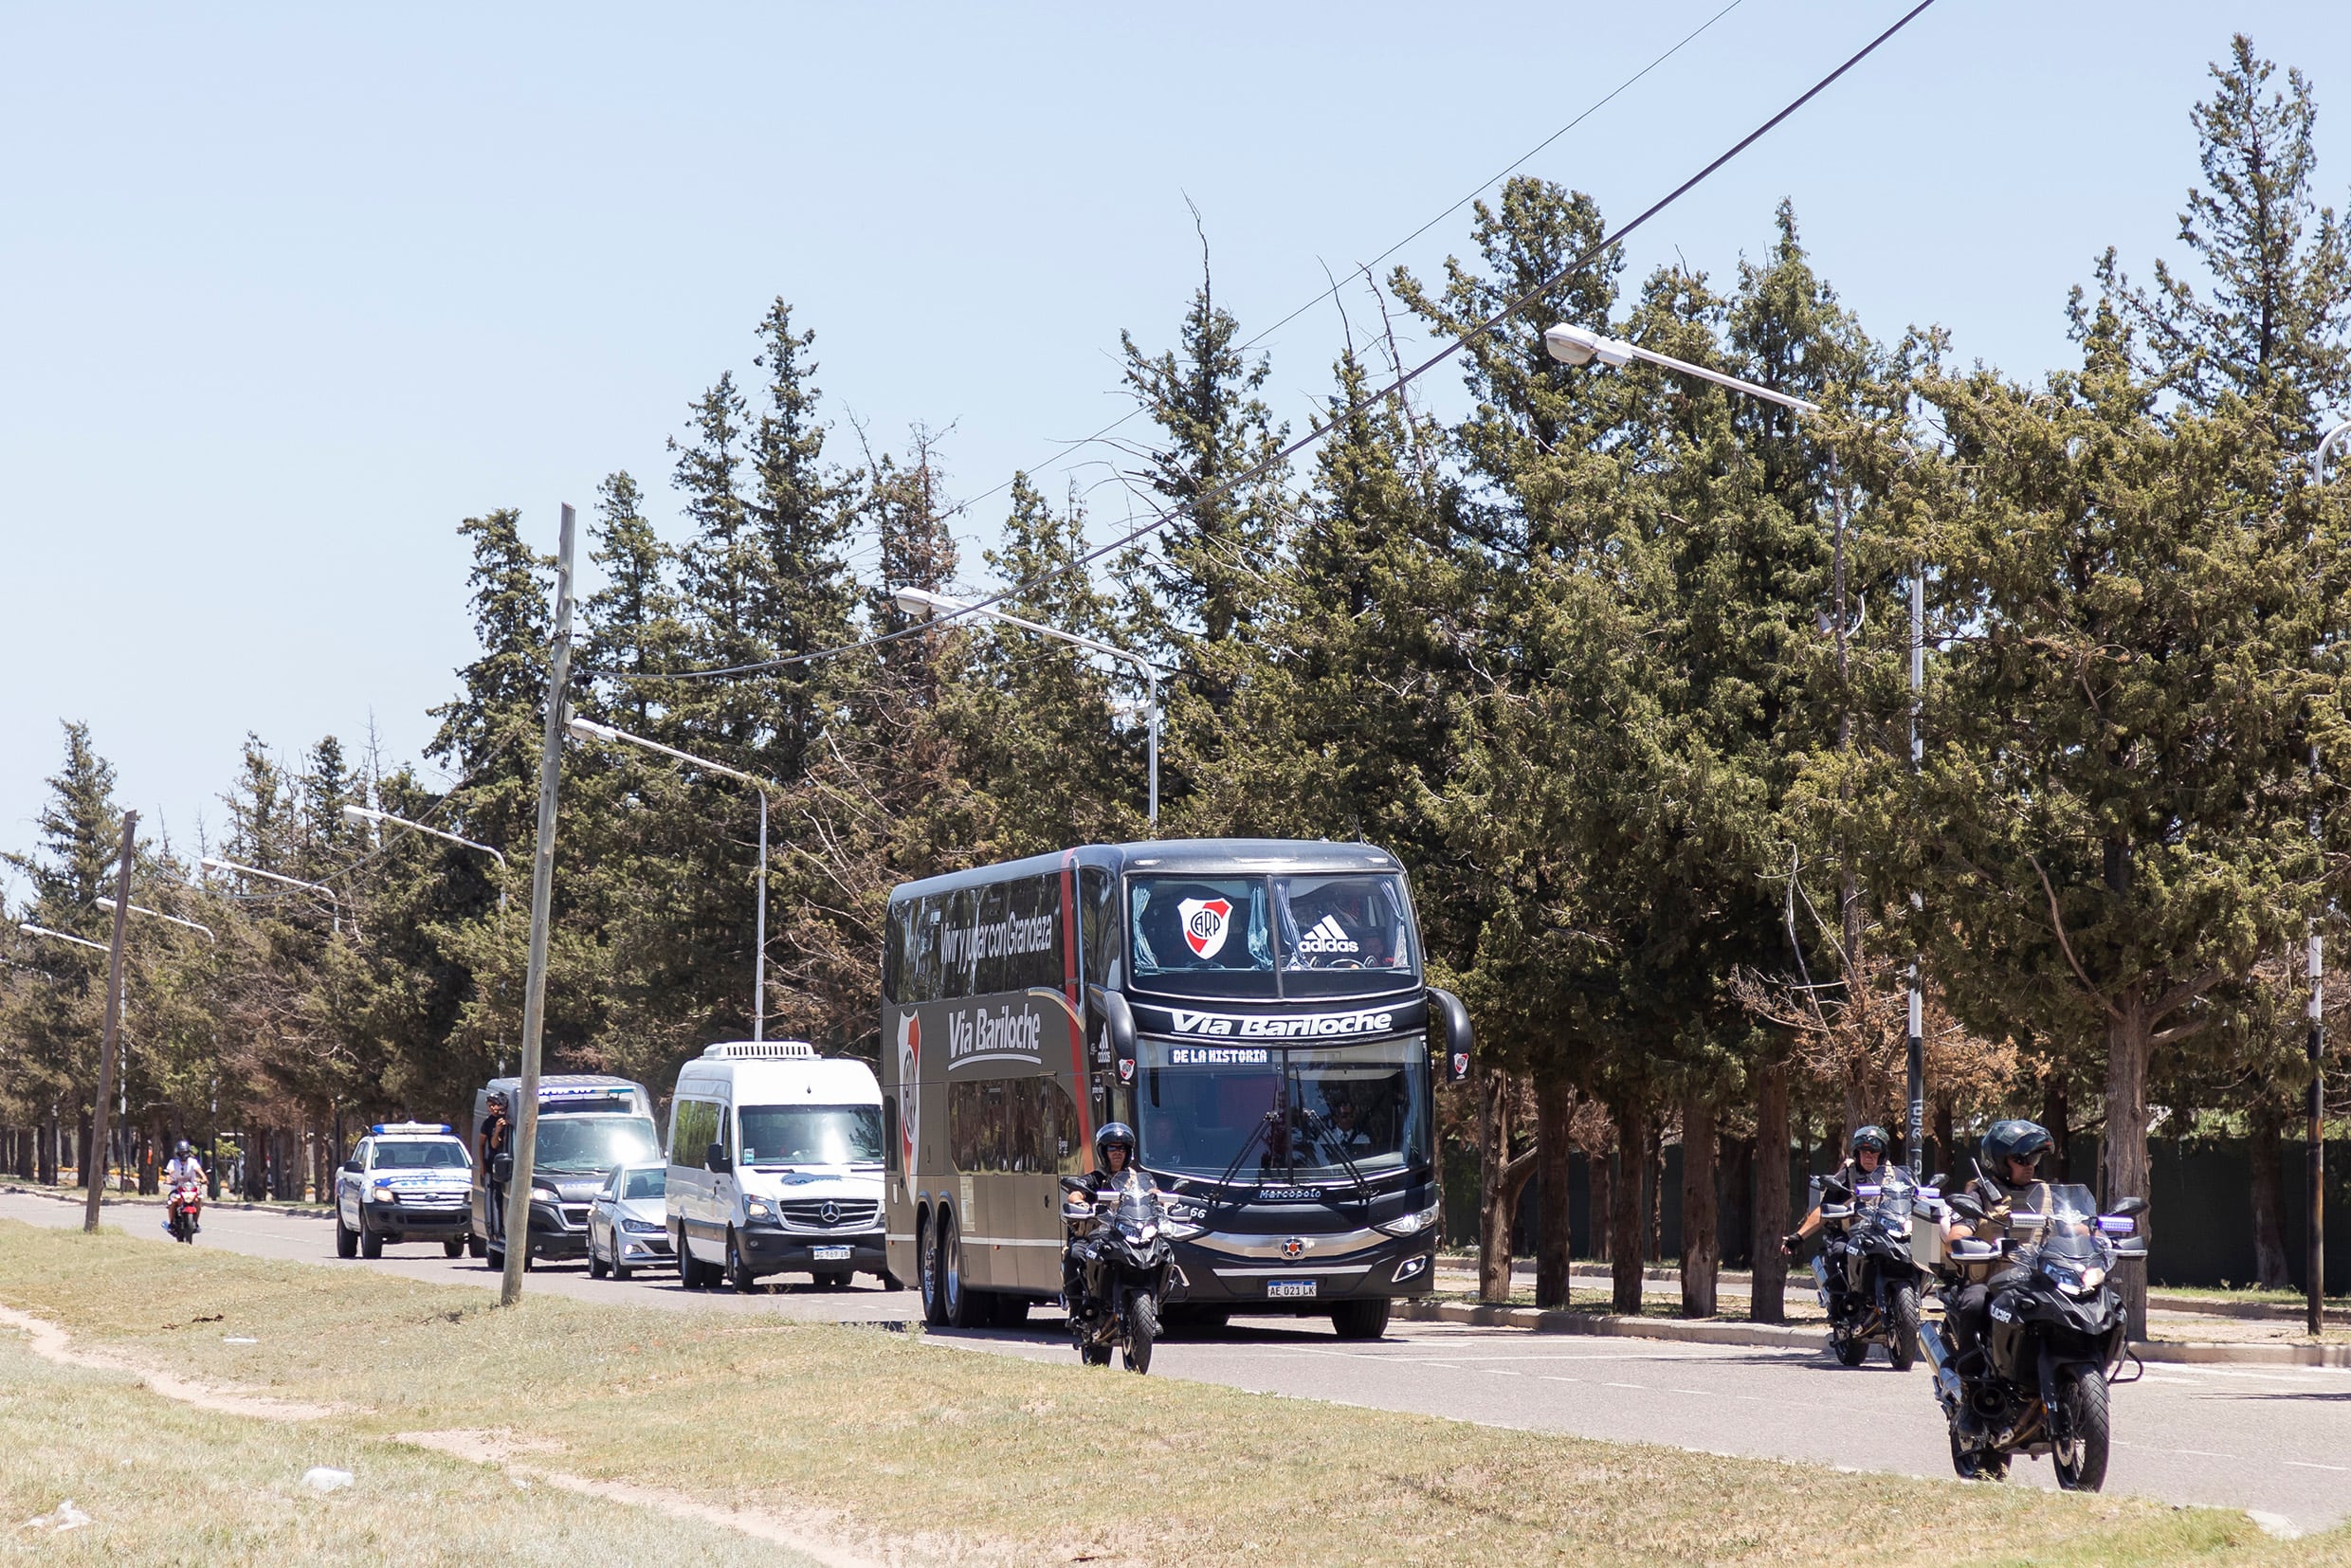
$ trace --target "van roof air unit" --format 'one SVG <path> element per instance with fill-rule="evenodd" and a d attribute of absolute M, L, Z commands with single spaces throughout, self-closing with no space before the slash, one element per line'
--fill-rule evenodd
<path fill-rule="evenodd" d="M 716 1060 L 772 1059 L 813 1060 L 819 1055 L 811 1044 L 800 1041 L 775 1041 L 771 1042 L 738 1042 L 715 1044 L 706 1048 L 702 1053 L 703 1059 Z"/>

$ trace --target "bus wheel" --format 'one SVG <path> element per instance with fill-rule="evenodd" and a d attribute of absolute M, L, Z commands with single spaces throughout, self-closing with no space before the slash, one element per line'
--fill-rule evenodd
<path fill-rule="evenodd" d="M 918 1218 L 917 1238 L 920 1294 L 926 1322 L 935 1326 L 944 1326 L 946 1319 L 940 1289 L 940 1261 L 939 1255 L 939 1239 L 932 1215 L 925 1214 Z"/>
<path fill-rule="evenodd" d="M 1387 1330 L 1391 1313 L 1391 1300 L 1383 1298 L 1344 1302 L 1333 1305 L 1331 1316 L 1339 1339 L 1354 1340 L 1373 1340 L 1380 1339 Z"/>
<path fill-rule="evenodd" d="M 959 1233 L 952 1212 L 942 1213 L 937 1221 L 939 1293 L 943 1325 L 962 1329 L 986 1326 L 986 1317 L 977 1298 L 969 1288 L 961 1273 Z"/>

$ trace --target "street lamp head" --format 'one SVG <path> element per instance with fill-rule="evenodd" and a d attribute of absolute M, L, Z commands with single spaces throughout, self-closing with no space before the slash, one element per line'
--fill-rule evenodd
<path fill-rule="evenodd" d="M 618 738 L 617 732 L 610 727 L 574 715 L 566 720 L 566 728 L 575 738 L 612 741 Z"/>
<path fill-rule="evenodd" d="M 236 869 L 228 863 L 214 857 L 208 856 L 200 860 L 200 866 L 207 870 L 221 872 Z"/>
<path fill-rule="evenodd" d="M 1545 350 L 1554 359 L 1571 366 L 1583 366 L 1595 360 L 1609 368 L 1621 368 L 1635 357 L 1631 345 L 1570 323 L 1558 323 L 1544 332 Z"/>
<path fill-rule="evenodd" d="M 920 587 L 906 586 L 892 591 L 892 598 L 901 610 L 919 618 L 928 618 L 939 611 L 958 611 L 968 608 L 959 602 Z"/>
<path fill-rule="evenodd" d="M 341 808 L 341 813 L 348 821 L 364 824 L 380 823 L 386 819 L 386 813 L 354 803 L 346 803 Z"/>

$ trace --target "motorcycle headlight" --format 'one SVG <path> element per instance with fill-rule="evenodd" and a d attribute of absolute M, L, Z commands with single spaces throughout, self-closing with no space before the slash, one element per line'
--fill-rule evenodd
<path fill-rule="evenodd" d="M 1156 1222 L 1147 1222 L 1139 1228 L 1139 1239 L 1146 1243 L 1152 1242 L 1157 1238 L 1160 1232 L 1160 1226 Z"/>
<path fill-rule="evenodd" d="M 1435 1223 L 1440 1212 L 1438 1207 L 1433 1205 L 1421 1211 L 1406 1213 L 1389 1221 L 1378 1224 L 1376 1229 L 1392 1236 L 1406 1237 L 1414 1235 Z"/>
<path fill-rule="evenodd" d="M 2102 1285 L 2106 1277 L 2107 1271 L 2104 1267 L 2092 1267 L 2082 1273 L 2079 1280 L 2084 1288 L 2094 1288 Z"/>

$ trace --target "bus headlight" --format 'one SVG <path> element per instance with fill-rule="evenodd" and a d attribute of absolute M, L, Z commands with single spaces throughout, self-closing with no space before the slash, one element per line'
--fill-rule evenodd
<path fill-rule="evenodd" d="M 1415 1235 L 1436 1222 L 1440 1212 L 1438 1206 L 1432 1205 L 1423 1210 L 1400 1215 L 1389 1221 L 1380 1223 L 1375 1228 L 1392 1236 L 1406 1237 Z"/>

